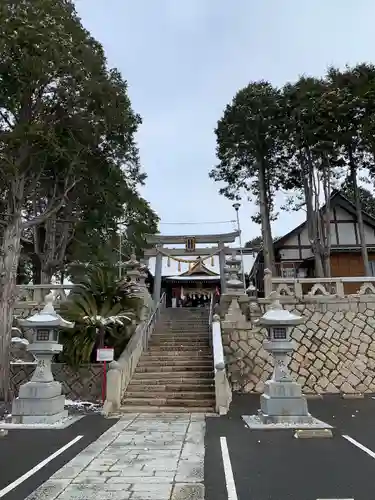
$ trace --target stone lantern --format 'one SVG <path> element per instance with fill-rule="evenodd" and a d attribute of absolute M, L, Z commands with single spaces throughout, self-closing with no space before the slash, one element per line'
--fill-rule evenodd
<path fill-rule="evenodd" d="M 68 412 L 64 410 L 65 401 L 60 382 L 54 380 L 51 369 L 52 357 L 62 351 L 63 346 L 58 343 L 59 328 L 73 328 L 75 324 L 65 320 L 55 312 L 53 305 L 54 297 L 51 292 L 45 298 L 45 305 L 42 311 L 24 320 L 18 320 L 20 327 L 31 331 L 32 341 L 27 348 L 34 356 L 37 361 L 36 368 L 30 381 L 20 385 L 19 396 L 13 400 L 12 409 L 12 422 L 20 424 L 55 424 L 67 416 Z"/>
<path fill-rule="evenodd" d="M 252 284 L 250 284 L 248 288 L 247 286 L 246 293 L 249 297 L 256 298 L 257 288 Z"/>
<path fill-rule="evenodd" d="M 228 294 L 237 294 L 243 292 L 243 281 L 239 278 L 240 272 L 241 262 L 236 258 L 236 254 L 237 253 L 233 252 L 230 258 L 226 259 L 224 271 L 227 277 L 226 281 L 227 291 Z"/>
<path fill-rule="evenodd" d="M 140 262 L 137 261 L 135 253 L 133 251 L 130 257 L 130 260 L 125 263 L 125 266 L 127 271 L 127 275 L 130 279 L 130 283 L 139 285 L 139 280 L 141 276 L 140 267 Z"/>
<path fill-rule="evenodd" d="M 262 343 L 265 350 L 271 353 L 274 361 L 274 370 L 271 379 L 265 383 L 264 392 L 260 398 L 260 405 L 261 407 L 259 415 L 263 423 L 267 424 L 272 423 L 303 423 L 307 424 L 312 423 L 312 418 L 308 411 L 306 398 L 302 394 L 302 390 L 300 385 L 292 379 L 288 369 L 289 356 L 295 349 L 294 341 L 290 338 L 290 329 L 304 322 L 303 318 L 284 310 L 275 296 L 269 309 L 258 321 L 259 324 L 267 329 L 268 335 L 267 339 Z"/>

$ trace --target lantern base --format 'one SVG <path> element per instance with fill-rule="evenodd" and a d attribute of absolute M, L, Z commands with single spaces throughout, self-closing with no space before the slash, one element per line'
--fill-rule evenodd
<path fill-rule="evenodd" d="M 59 422 L 64 423 L 64 420 L 68 420 L 68 412 L 69 411 L 65 410 L 57 414 L 45 416 L 45 415 L 32 416 L 30 415 L 24 415 L 12 416 L 12 424 L 29 425 L 55 425 L 59 423 Z"/>
<path fill-rule="evenodd" d="M 302 395 L 301 387 L 298 383 L 291 381 L 280 381 L 270 380 L 265 383 L 264 393 L 260 398 L 260 417 L 263 423 L 268 423 L 297 421 L 300 423 L 308 423 L 312 421 L 312 417 L 309 415 L 307 402 L 306 398 Z"/>
<path fill-rule="evenodd" d="M 20 386 L 19 393 L 19 399 L 33 399 L 35 398 L 40 399 L 48 399 L 59 396 L 61 395 L 62 389 L 61 383 L 57 381 L 54 381 L 43 383 L 31 381 L 25 383 Z"/>
<path fill-rule="evenodd" d="M 309 425 L 313 424 L 313 417 L 310 415 L 271 415 L 265 414 L 261 411 L 259 414 L 260 422 L 265 425 L 274 424 L 300 425 Z"/>
<path fill-rule="evenodd" d="M 64 408 L 65 402 L 65 396 L 61 395 L 49 398 L 17 398 L 13 401 L 12 408 L 12 423 L 47 424 L 53 424 L 67 417 L 68 413 Z"/>

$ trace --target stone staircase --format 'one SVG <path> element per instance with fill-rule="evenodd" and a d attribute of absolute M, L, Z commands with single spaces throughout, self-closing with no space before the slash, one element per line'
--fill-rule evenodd
<path fill-rule="evenodd" d="M 209 310 L 202 308 L 168 308 L 163 310 L 150 340 L 148 350 L 142 354 L 132 379 L 123 398 L 121 411 L 128 412 L 213 412 L 215 404 L 214 377 L 212 352 L 209 342 Z"/>

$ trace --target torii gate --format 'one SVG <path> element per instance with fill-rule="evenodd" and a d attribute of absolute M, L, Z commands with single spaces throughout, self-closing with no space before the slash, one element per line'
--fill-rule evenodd
<path fill-rule="evenodd" d="M 151 235 L 146 235 L 146 240 L 148 244 L 154 245 L 153 249 L 147 249 L 144 251 L 145 263 L 147 266 L 149 257 L 156 257 L 154 283 L 154 292 L 153 297 L 156 304 L 160 300 L 162 273 L 162 262 L 163 256 L 206 256 L 211 254 L 213 247 L 199 248 L 194 247 L 197 244 L 217 244 L 217 254 L 219 258 L 220 275 L 221 291 L 225 292 L 225 278 L 224 274 L 225 260 L 225 256 L 241 249 L 236 248 L 226 247 L 225 244 L 233 243 L 239 235 L 239 230 L 234 232 L 221 234 L 189 235 L 176 235 L 172 236 L 159 234 Z M 163 248 L 163 245 L 170 245 L 173 244 L 184 244 L 186 249 L 176 248 Z"/>

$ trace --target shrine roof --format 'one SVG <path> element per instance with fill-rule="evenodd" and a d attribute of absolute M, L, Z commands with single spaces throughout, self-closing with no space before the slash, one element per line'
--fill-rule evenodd
<path fill-rule="evenodd" d="M 191 268 L 187 271 L 178 276 L 183 277 L 190 277 L 193 275 L 197 275 L 199 274 L 207 277 L 208 276 L 214 276 L 218 277 L 220 276 L 216 273 L 210 270 L 205 266 L 201 257 L 198 257 L 196 261 Z"/>
<path fill-rule="evenodd" d="M 167 280 L 182 282 L 185 281 L 218 281 L 220 280 L 220 276 L 215 274 L 216 275 L 193 275 L 186 276 L 179 275 L 175 276 L 171 276 L 163 277 Z"/>

